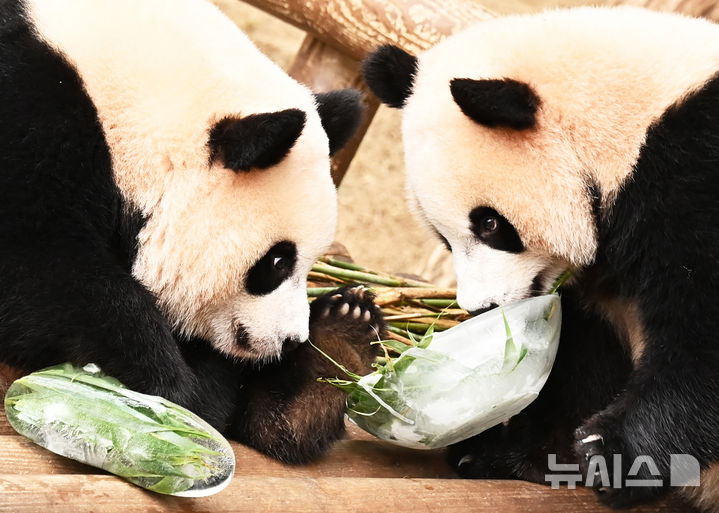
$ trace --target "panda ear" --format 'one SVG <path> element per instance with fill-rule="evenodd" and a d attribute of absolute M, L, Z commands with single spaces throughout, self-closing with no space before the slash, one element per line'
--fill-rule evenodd
<path fill-rule="evenodd" d="M 418 61 L 416 57 L 393 45 L 385 45 L 380 47 L 372 53 L 364 60 L 362 70 L 365 81 L 374 94 L 384 103 L 391 107 L 402 108 L 407 99 L 411 95 L 415 76 L 417 71 Z"/>
<path fill-rule="evenodd" d="M 265 169 L 279 163 L 289 152 L 302 132 L 306 119 L 305 113 L 298 109 L 289 109 L 278 112 L 255 114 L 241 118 L 229 117 L 222 119 L 211 128 L 209 135 L 210 161 L 221 161 L 225 167 L 237 171 L 249 171 L 253 168 Z"/>
<path fill-rule="evenodd" d="M 329 152 L 331 156 L 341 149 L 355 133 L 361 121 L 364 111 L 361 101 L 360 92 L 350 89 L 344 89 L 323 93 L 315 94 L 316 103 L 321 122 L 329 140 Z"/>
<path fill-rule="evenodd" d="M 464 114 L 479 124 L 489 127 L 503 126 L 519 130 L 533 127 L 535 123 L 536 114 L 540 101 L 538 97 L 530 87 L 525 83 L 510 79 L 496 79 L 476 80 L 464 78 L 455 78 L 450 83 L 450 87 L 453 98 Z"/>

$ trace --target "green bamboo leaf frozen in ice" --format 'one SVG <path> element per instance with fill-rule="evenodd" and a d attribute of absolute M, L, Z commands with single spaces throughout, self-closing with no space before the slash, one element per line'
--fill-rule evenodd
<path fill-rule="evenodd" d="M 33 373 L 14 382 L 5 395 L 5 409 L 8 420 L 16 431 L 53 452 L 105 470 L 125 478 L 136 485 L 161 493 L 185 496 L 202 496 L 218 492 L 226 486 L 233 476 L 235 464 L 234 454 L 228 442 L 212 427 L 193 413 L 160 397 L 141 394 L 125 388 L 119 381 L 103 374 L 93 364 L 82 368 L 64 364 Z"/>
<path fill-rule="evenodd" d="M 347 415 L 357 425 L 378 437 L 404 446 L 427 449 L 441 447 L 466 439 L 508 419 L 526 407 L 535 399 L 548 377 L 557 351 L 561 321 L 561 304 L 557 293 L 514 302 L 484 313 L 447 330 L 435 333 L 431 326 L 423 336 L 407 333 L 411 345 L 385 341 L 386 346 L 400 354 L 392 359 L 388 354 L 375 365 L 376 371 L 365 376 L 348 375 L 348 380 L 324 380 L 347 391 Z"/>

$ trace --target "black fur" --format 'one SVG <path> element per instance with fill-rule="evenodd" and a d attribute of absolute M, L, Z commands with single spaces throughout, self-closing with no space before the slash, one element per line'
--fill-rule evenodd
<path fill-rule="evenodd" d="M 362 119 L 364 110 L 359 92 L 351 89 L 345 89 L 315 94 L 318 110 L 323 127 L 329 138 L 329 152 L 331 156 L 344 147 L 357 130 Z"/>
<path fill-rule="evenodd" d="M 284 281 L 293 274 L 297 258 L 297 249 L 295 243 L 288 241 L 281 241 L 270 248 L 250 269 L 247 275 L 246 282 L 246 288 L 248 292 L 254 295 L 262 295 L 270 293 L 274 290 Z"/>
<path fill-rule="evenodd" d="M 593 181 L 587 184 L 587 195 L 591 203 L 592 217 L 594 221 L 594 226 L 598 233 L 600 224 L 602 220 L 601 198 L 602 198 L 600 185 Z"/>
<path fill-rule="evenodd" d="M 316 381 L 321 377 L 346 377 L 336 366 L 308 343 L 304 343 L 280 362 L 266 365 L 248 373 L 238 407 L 245 414 L 236 416 L 229 432 L 232 437 L 278 459 L 287 463 L 303 463 L 317 457 L 345 432 L 343 416 L 346 402 L 345 393 L 327 384 Z M 382 313 L 373 301 L 373 295 L 363 288 L 344 288 L 317 299 L 311 304 L 310 325 L 310 341 L 335 360 L 343 363 L 350 371 L 362 375 L 370 372 L 376 353 L 370 342 L 384 335 Z M 358 319 L 350 314 L 358 307 L 362 313 Z M 368 321 L 363 320 L 365 312 L 371 313 Z M 342 305 L 350 305 L 346 313 Z"/>
<path fill-rule="evenodd" d="M 278 112 L 255 114 L 240 118 L 228 117 L 216 123 L 210 131 L 209 138 L 210 157 L 212 161 L 220 160 L 226 168 L 236 171 L 249 171 L 254 168 L 263 169 L 276 165 L 285 158 L 302 132 L 306 121 L 306 114 L 298 109 L 287 109 Z"/>
<path fill-rule="evenodd" d="M 623 479 L 634 457 L 648 454 L 658 464 L 664 483 L 669 484 L 669 454 L 692 454 L 703 467 L 719 460 L 719 381 L 715 378 L 719 364 L 719 347 L 716 342 L 719 323 L 719 164 L 719 78 L 715 77 L 702 88 L 666 112 L 649 130 L 634 171 L 600 226 L 598 258 L 592 272 L 617 289 L 617 295 L 637 302 L 647 346 L 623 393 L 604 410 L 592 417 L 577 433 L 578 441 L 590 432 L 604 436 L 603 455 L 622 454 L 625 467 L 613 470 Z M 621 506 L 652 497 L 662 488 L 626 488 L 606 490 L 600 497 L 610 505 Z M 580 457 L 586 448 L 577 441 L 577 451 Z M 645 465 L 639 477 L 648 478 Z"/>
<path fill-rule="evenodd" d="M 385 45 L 379 47 L 364 60 L 362 70 L 365 81 L 376 96 L 384 103 L 391 107 L 402 108 L 412 92 L 414 79 L 417 71 L 418 62 L 416 57 L 393 45 Z"/>
<path fill-rule="evenodd" d="M 544 275 L 541 271 L 533 278 L 531 288 L 531 293 L 533 296 L 543 294 L 546 288 L 544 281 L 545 279 Z"/>
<path fill-rule="evenodd" d="M 507 127 L 520 130 L 533 127 L 535 123 L 536 113 L 540 103 L 539 99 L 532 89 L 527 84 L 511 79 L 489 79 L 477 80 L 465 78 L 456 78 L 450 81 L 451 94 L 463 113 L 479 124 L 490 128 L 499 127 Z"/>
<path fill-rule="evenodd" d="M 448 240 L 438 231 L 436 227 L 427 222 L 427 224 L 435 235 L 446 249 L 451 252 L 451 246 Z"/>
<path fill-rule="evenodd" d="M 609 466 L 611 483 L 625 484 L 629 467 L 639 455 L 652 457 L 662 476 L 651 475 L 643 464 L 636 479 L 662 479 L 664 487 L 626 487 L 601 489 L 600 499 L 611 506 L 622 507 L 651 500 L 668 490 L 670 454 L 690 454 L 705 468 L 719 461 L 719 382 L 716 378 L 719 355 L 719 229 L 719 76 L 672 108 L 650 128 L 633 171 L 608 212 L 600 212 L 597 202 L 594 209 L 599 231 L 599 246 L 596 262 L 577 276 L 576 283 L 563 297 L 564 319 L 558 358 L 545 388 L 534 403 L 504 426 L 498 426 L 450 450 L 451 460 L 458 465 L 464 455 L 471 454 L 460 467 L 461 474 L 472 477 L 514 477 L 544 482 L 548 453 L 558 453 L 558 463 L 572 462 L 571 450 L 585 473 L 588 468 L 588 456 L 602 455 Z M 621 349 L 613 331 L 593 313 L 577 305 L 593 308 L 609 297 L 636 302 L 646 343 L 642 356 L 631 368 L 626 351 Z M 622 468 L 612 468 L 614 454 L 622 454 Z M 581 442 L 590 435 L 601 435 L 600 442 Z"/>
<path fill-rule="evenodd" d="M 29 371 L 68 360 L 83 365 L 91 360 L 133 388 L 162 395 L 181 404 L 192 407 L 215 423 L 220 422 L 200 407 L 196 377 L 182 356 L 169 326 L 155 304 L 155 298 L 130 275 L 131 261 L 136 252 L 136 236 L 145 221 L 125 205 L 113 181 L 110 153 L 94 107 L 74 69 L 56 52 L 37 40 L 25 21 L 17 1 L 0 3 L 0 95 L 0 251 L 0 359 Z"/>
<path fill-rule="evenodd" d="M 110 151 L 93 104 L 75 70 L 61 55 L 37 39 L 23 16 L 20 1 L 0 0 L 0 361 L 28 372 L 67 361 L 81 365 L 93 362 L 131 388 L 141 392 L 161 395 L 194 411 L 223 432 L 228 433 L 266 453 L 287 461 L 301 462 L 317 455 L 343 433 L 344 404 L 329 384 L 317 389 L 316 377 L 326 375 L 323 357 L 306 345 L 285 356 L 280 363 L 263 366 L 254 362 L 237 362 L 213 350 L 205 340 L 188 340 L 175 332 L 157 307 L 155 297 L 130 274 L 137 251 L 137 236 L 146 220 L 123 201 L 114 181 Z M 342 300 L 372 311 L 371 322 L 334 315 L 320 319 L 314 316 L 310 328 L 316 343 L 332 354 L 348 355 L 358 372 L 369 372 L 372 358 L 369 342 L 377 337 L 369 325 L 381 327 L 381 317 L 368 296 L 357 297 L 349 292 L 340 296 Z M 285 111 L 278 126 L 276 116 L 269 115 L 250 121 L 263 135 L 291 125 L 298 134 L 304 121 L 304 112 Z M 252 165 L 265 165 L 284 150 L 270 143 L 255 150 Z M 291 416 L 293 404 L 313 414 L 301 424 L 277 422 L 279 413 Z M 230 143 L 218 146 L 224 157 L 236 158 Z M 313 311 L 334 299 L 319 297 Z M 297 135 L 290 135 L 281 146 L 291 147 Z M 258 127 L 260 119 L 269 120 L 270 128 Z"/>
<path fill-rule="evenodd" d="M 478 239 L 491 248 L 512 253 L 518 253 L 523 252 L 525 248 L 516 230 L 512 224 L 495 210 L 488 207 L 476 207 L 469 213 L 470 227 L 473 233 Z M 495 227 L 493 230 L 488 230 L 486 226 L 486 222 L 491 220 Z"/>

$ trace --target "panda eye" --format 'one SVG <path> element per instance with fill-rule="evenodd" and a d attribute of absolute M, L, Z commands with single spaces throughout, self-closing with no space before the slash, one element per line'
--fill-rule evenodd
<path fill-rule="evenodd" d="M 275 270 L 281 272 L 286 271 L 289 266 L 289 259 L 282 256 L 275 256 L 273 259 L 272 264 Z"/>
<path fill-rule="evenodd" d="M 481 226 L 483 231 L 489 234 L 496 232 L 499 228 L 499 220 L 493 216 L 489 216 L 484 218 L 481 222 Z"/>
<path fill-rule="evenodd" d="M 294 243 L 287 241 L 282 241 L 271 247 L 252 267 L 247 274 L 246 283 L 246 288 L 249 293 L 255 295 L 262 295 L 270 293 L 274 290 L 283 282 L 293 274 L 296 261 L 297 261 L 297 251 Z"/>
<path fill-rule="evenodd" d="M 520 237 L 513 225 L 504 217 L 491 207 L 475 207 L 469 214 L 470 228 L 475 237 L 483 244 L 497 250 L 513 253 L 520 253 L 525 249 Z"/>

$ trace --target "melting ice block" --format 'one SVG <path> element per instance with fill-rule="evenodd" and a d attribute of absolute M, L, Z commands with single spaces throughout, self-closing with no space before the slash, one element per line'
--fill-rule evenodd
<path fill-rule="evenodd" d="M 529 405 L 537 396 L 548 376 L 556 356 L 561 324 L 561 308 L 559 295 L 551 294 L 518 301 L 484 313 L 443 332 L 434 334 L 427 347 L 412 347 L 403 352 L 392 364 L 375 373 L 363 377 L 349 393 L 347 403 L 347 415 L 357 425 L 378 437 L 403 446 L 428 449 L 442 447 L 464 440 L 508 419 Z"/>
<path fill-rule="evenodd" d="M 160 493 L 193 497 L 210 495 L 225 488 L 234 474 L 235 460 L 231 446 L 215 429 L 193 413 L 160 397 L 142 394 L 125 388 L 120 382 L 101 373 L 92 363 L 82 368 L 64 364 L 30 374 L 14 382 L 5 395 L 5 409 L 8 420 L 15 430 L 50 451 L 108 471 L 125 478 L 134 484 Z"/>

